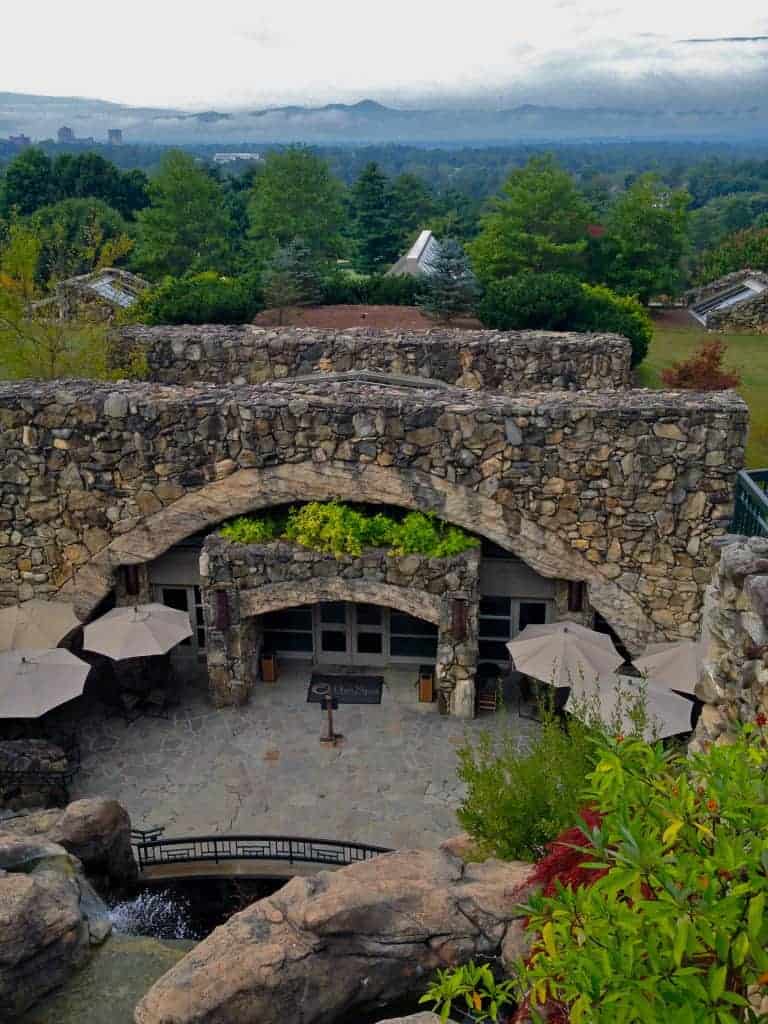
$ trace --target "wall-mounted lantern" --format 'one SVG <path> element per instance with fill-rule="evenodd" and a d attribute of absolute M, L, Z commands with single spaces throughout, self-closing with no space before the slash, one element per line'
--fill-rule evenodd
<path fill-rule="evenodd" d="M 582 581 L 569 581 L 568 586 L 568 612 L 579 612 L 584 610 L 585 596 L 585 583 Z"/>
<path fill-rule="evenodd" d="M 226 591 L 220 590 L 215 592 L 215 628 L 220 631 L 224 631 L 229 628 L 230 622 L 228 599 Z"/>
<path fill-rule="evenodd" d="M 138 566 L 134 564 L 124 566 L 124 579 L 126 594 L 134 596 L 139 594 L 139 579 Z"/>
<path fill-rule="evenodd" d="M 457 641 L 465 641 L 467 634 L 467 600 L 457 598 L 452 601 L 452 628 L 453 638 Z"/>

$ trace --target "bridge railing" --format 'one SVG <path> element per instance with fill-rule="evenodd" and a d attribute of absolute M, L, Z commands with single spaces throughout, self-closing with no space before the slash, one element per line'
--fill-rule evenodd
<path fill-rule="evenodd" d="M 216 835 L 172 838 L 163 836 L 164 828 L 132 831 L 132 843 L 140 870 L 157 865 L 191 862 L 209 862 L 218 863 L 230 860 L 249 860 L 280 861 L 288 863 L 312 863 L 328 866 L 343 866 L 371 859 L 381 854 L 391 852 L 388 848 L 359 843 L 304 837 L 288 837 L 265 835 Z"/>
<path fill-rule="evenodd" d="M 743 471 L 738 474 L 735 490 L 734 514 L 731 526 L 731 532 L 747 536 L 757 536 L 768 537 L 768 469 Z"/>

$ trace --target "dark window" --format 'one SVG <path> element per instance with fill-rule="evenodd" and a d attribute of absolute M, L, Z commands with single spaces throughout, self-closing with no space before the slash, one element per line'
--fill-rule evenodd
<path fill-rule="evenodd" d="M 509 617 L 511 612 L 511 598 L 504 596 L 482 596 L 480 602 L 480 615 L 501 616 L 505 616 Z"/>
<path fill-rule="evenodd" d="M 320 614 L 321 622 L 326 623 L 338 623 L 342 624 L 346 622 L 346 604 L 343 602 L 324 602 L 320 604 Z"/>
<path fill-rule="evenodd" d="M 520 630 L 529 625 L 544 624 L 546 621 L 546 602 L 537 602 L 521 601 L 519 608 L 519 624 Z"/>
<path fill-rule="evenodd" d="M 433 624 L 401 612 L 392 611 L 390 617 L 390 630 L 392 634 L 399 634 L 437 637 L 437 627 Z"/>
<path fill-rule="evenodd" d="M 311 653 L 313 649 L 313 633 L 269 631 L 264 632 L 264 649 L 280 652 L 306 652 Z"/>
<path fill-rule="evenodd" d="M 325 652 L 344 652 L 347 650 L 346 633 L 342 631 L 330 630 L 321 630 L 321 649 Z"/>
<path fill-rule="evenodd" d="M 509 653 L 505 643 L 481 639 L 479 642 L 479 660 L 488 660 L 498 662 L 505 662 L 509 660 Z"/>
<path fill-rule="evenodd" d="M 304 630 L 310 631 L 312 627 L 312 607 L 301 606 L 281 610 L 265 614 L 263 618 L 263 624 L 267 629 Z"/>
<path fill-rule="evenodd" d="M 499 637 L 509 639 L 511 635 L 510 620 L 507 616 L 507 618 L 481 618 L 479 621 L 479 635 L 483 637 Z"/>
<path fill-rule="evenodd" d="M 355 606 L 356 616 L 356 620 L 359 625 L 382 625 L 382 615 L 383 609 L 379 606 L 368 604 L 358 604 Z"/>
<path fill-rule="evenodd" d="M 392 657 L 414 657 L 435 660 L 437 651 L 437 638 L 426 637 L 398 636 L 392 635 L 390 641 L 390 652 Z"/>
<path fill-rule="evenodd" d="M 383 638 L 381 633 L 375 633 L 359 632 L 357 635 L 357 644 L 358 652 L 362 654 L 374 654 L 381 655 L 383 648 L 382 644 Z"/>

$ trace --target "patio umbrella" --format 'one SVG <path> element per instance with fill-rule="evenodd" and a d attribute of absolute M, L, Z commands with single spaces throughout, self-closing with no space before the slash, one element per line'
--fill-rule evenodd
<path fill-rule="evenodd" d="M 0 652 L 0 718 L 36 718 L 55 707 L 81 695 L 90 668 L 88 664 L 64 649 L 55 648 L 46 650 L 31 649 L 15 649 L 11 651 Z"/>
<path fill-rule="evenodd" d="M 165 654 L 187 637 L 193 635 L 187 612 L 173 609 L 159 603 L 152 603 L 135 606 L 127 606 L 114 609 L 84 628 L 84 649 L 109 656 L 114 660 L 148 657 Z"/>
<path fill-rule="evenodd" d="M 569 622 L 557 622 L 545 625 L 526 626 L 507 646 L 517 671 L 557 687 L 580 687 L 582 681 L 588 681 L 612 672 L 625 660 L 616 650 L 610 637 Z"/>
<path fill-rule="evenodd" d="M 44 649 L 55 648 L 66 635 L 82 624 L 74 612 L 72 605 L 63 602 L 34 599 L 0 610 L 0 651 L 15 649 Z"/>
<path fill-rule="evenodd" d="M 578 717 L 589 720 L 593 711 L 599 711 L 599 716 L 607 727 L 615 725 L 622 731 L 629 733 L 635 729 L 630 713 L 637 700 L 644 700 L 647 721 L 643 729 L 643 737 L 647 740 L 659 739 L 691 731 L 691 714 L 693 705 L 690 701 L 664 688 L 659 688 L 630 677 L 613 675 L 596 679 L 592 689 L 586 688 L 582 695 L 572 692 L 564 708 Z M 587 700 L 579 700 L 580 695 Z"/>
<path fill-rule="evenodd" d="M 656 643 L 648 645 L 642 656 L 632 661 L 636 668 L 648 676 L 654 685 L 667 687 L 669 689 L 694 694 L 694 688 L 700 676 L 705 650 L 701 641 L 684 640 L 670 643 Z"/>

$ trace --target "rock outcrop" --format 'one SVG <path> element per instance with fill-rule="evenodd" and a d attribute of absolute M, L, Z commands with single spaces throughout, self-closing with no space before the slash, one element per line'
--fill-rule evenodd
<path fill-rule="evenodd" d="M 73 970 L 86 960 L 91 945 L 104 941 L 110 930 L 106 908 L 85 878 L 80 862 L 59 845 L 33 837 L 0 833 L 0 1021 L 16 1019 L 45 994 L 65 982 Z"/>
<path fill-rule="evenodd" d="M 271 897 L 259 901 L 216 930 L 155 984 L 136 1009 L 135 1024 L 281 1024 L 288 1019 L 307 1024 L 329 1024 L 344 1012 L 380 1007 L 422 988 L 435 968 L 459 964 L 481 954 L 498 955 L 510 928 L 520 917 L 518 903 L 528 897 L 529 864 L 492 861 L 467 865 L 445 849 L 430 851 L 400 851 L 332 873 L 323 872 L 311 878 L 295 878 Z"/>
<path fill-rule="evenodd" d="M 104 798 L 91 798 L 73 802 L 63 809 L 50 809 L 23 815 L 2 823 L 0 827 L 7 832 L 57 844 L 80 861 L 89 877 L 103 877 L 112 882 L 122 883 L 132 881 L 137 876 L 137 868 L 132 852 L 130 838 L 131 823 L 127 811 L 116 801 Z"/>

